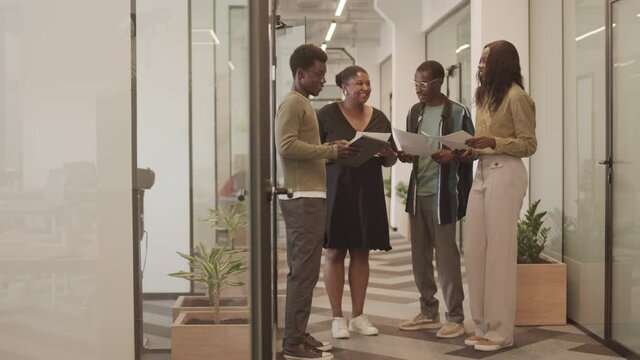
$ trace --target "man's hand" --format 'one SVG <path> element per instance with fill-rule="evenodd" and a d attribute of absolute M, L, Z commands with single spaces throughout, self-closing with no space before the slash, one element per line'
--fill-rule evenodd
<path fill-rule="evenodd" d="M 338 158 L 345 158 L 359 153 L 359 151 L 356 147 L 352 147 L 348 145 L 348 141 L 344 140 L 337 140 L 330 143 L 332 145 L 336 145 L 338 149 Z"/>
<path fill-rule="evenodd" d="M 404 163 L 410 163 L 414 161 L 414 156 L 412 155 L 407 154 L 402 151 L 398 151 L 397 155 L 399 160 Z"/>
<path fill-rule="evenodd" d="M 468 147 L 479 149 L 490 148 L 494 149 L 496 146 L 496 142 L 495 138 L 491 137 L 483 136 L 479 136 L 466 140 L 465 143 Z"/>
<path fill-rule="evenodd" d="M 439 164 L 444 164 L 448 163 L 454 159 L 454 154 L 451 150 L 445 149 L 441 149 L 431 154 L 431 158 Z"/>
<path fill-rule="evenodd" d="M 461 162 L 471 162 L 475 160 L 472 149 L 467 149 L 465 150 L 457 150 L 456 149 L 455 154 Z"/>

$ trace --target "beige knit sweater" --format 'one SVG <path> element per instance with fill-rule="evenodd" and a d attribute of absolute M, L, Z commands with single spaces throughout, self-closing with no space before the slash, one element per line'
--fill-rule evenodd
<path fill-rule="evenodd" d="M 336 159 L 338 154 L 336 145 L 320 144 L 319 128 L 316 114 L 308 99 L 295 91 L 291 91 L 284 99 L 278 108 L 275 123 L 275 140 L 277 152 L 278 170 L 278 184 L 295 192 L 304 191 L 319 191 L 326 192 L 326 174 L 325 163 L 327 159 L 332 160 Z"/>

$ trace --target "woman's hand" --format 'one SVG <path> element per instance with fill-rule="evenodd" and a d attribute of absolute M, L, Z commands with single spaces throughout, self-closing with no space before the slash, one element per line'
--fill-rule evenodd
<path fill-rule="evenodd" d="M 494 149 L 496 146 L 496 142 L 495 138 L 491 137 L 483 136 L 479 136 L 466 140 L 465 143 L 466 145 L 472 148 L 479 149 L 490 148 Z"/>
<path fill-rule="evenodd" d="M 388 147 L 384 149 L 377 154 L 376 155 L 377 157 L 390 158 L 395 158 L 396 156 L 396 154 L 391 147 Z"/>

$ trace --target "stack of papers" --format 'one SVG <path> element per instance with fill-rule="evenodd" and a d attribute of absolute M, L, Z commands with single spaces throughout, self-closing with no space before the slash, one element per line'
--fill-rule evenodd
<path fill-rule="evenodd" d="M 443 136 L 433 136 L 425 133 L 419 134 L 407 132 L 394 128 L 392 130 L 394 139 L 399 149 L 408 154 L 416 156 L 429 156 L 439 149 L 430 147 L 428 139 L 433 139 L 452 150 L 468 149 L 469 147 L 465 143 L 466 140 L 472 138 L 473 136 L 462 130 Z"/>
<path fill-rule="evenodd" d="M 384 149 L 391 145 L 388 141 L 391 136 L 391 133 L 361 132 L 357 132 L 355 137 L 349 142 L 349 145 L 359 148 L 359 154 L 336 160 L 335 162 L 338 163 L 349 166 L 356 167 L 361 165 Z"/>

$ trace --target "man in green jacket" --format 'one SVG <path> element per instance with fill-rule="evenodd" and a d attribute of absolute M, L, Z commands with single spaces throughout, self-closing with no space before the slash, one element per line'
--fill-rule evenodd
<path fill-rule="evenodd" d="M 439 329 L 436 336 L 440 338 L 453 338 L 465 334 L 463 307 L 464 295 L 461 276 L 460 254 L 455 240 L 456 230 L 456 221 L 465 215 L 467 201 L 472 180 L 472 163 L 461 161 L 459 154 L 435 142 L 432 147 L 440 147 L 432 156 L 413 156 L 401 153 L 398 158 L 404 162 L 411 162 L 413 166 L 408 190 L 406 210 L 409 214 L 411 233 L 411 247 L 413 271 L 416 285 L 420 293 L 420 312 L 412 319 L 400 324 L 400 330 Z M 441 136 L 462 130 L 474 135 L 474 128 L 470 118 L 468 109 L 463 105 L 447 98 L 441 91 L 445 73 L 441 64 L 435 61 L 426 61 L 418 67 L 415 73 L 414 81 L 416 93 L 420 101 L 411 108 L 407 117 L 407 131 Z M 436 262 L 442 293 L 447 307 L 446 317 L 448 322 L 443 326 L 439 321 L 439 303 L 435 296 L 437 289 L 432 262 L 435 248 Z"/>

